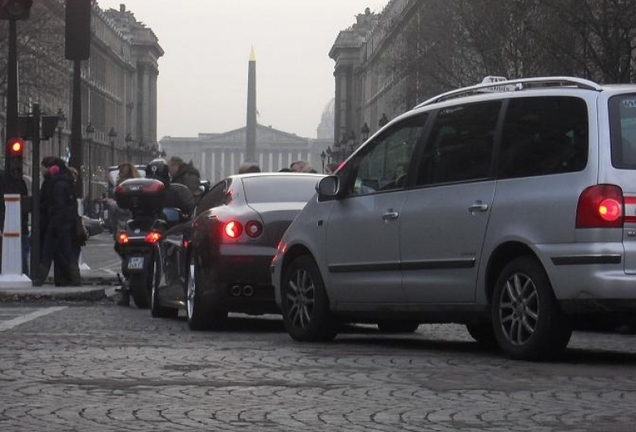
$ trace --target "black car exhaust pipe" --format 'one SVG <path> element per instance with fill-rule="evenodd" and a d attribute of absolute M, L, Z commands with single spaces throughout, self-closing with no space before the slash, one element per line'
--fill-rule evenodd
<path fill-rule="evenodd" d="M 242 294 L 246 297 L 251 297 L 254 293 L 254 288 L 250 285 L 245 285 L 242 290 Z"/>
<path fill-rule="evenodd" d="M 242 291 L 241 287 L 239 285 L 235 285 L 230 288 L 230 293 L 233 297 L 237 297 L 241 295 Z"/>

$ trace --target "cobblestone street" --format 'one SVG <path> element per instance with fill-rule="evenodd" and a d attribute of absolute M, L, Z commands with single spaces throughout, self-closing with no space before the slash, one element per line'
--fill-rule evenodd
<path fill-rule="evenodd" d="M 474 343 L 462 325 L 422 325 L 414 336 L 381 335 L 369 326 L 340 335 L 333 344 L 297 344 L 288 337 L 279 318 L 233 317 L 227 330 L 215 332 L 190 332 L 184 320 L 152 319 L 148 311 L 115 306 L 110 300 L 92 304 L 4 304 L 0 309 L 0 427 L 2 431 L 258 431 L 482 431 L 636 431 L 636 336 L 576 332 L 563 358 L 553 363 L 530 363 L 511 361 Z M 14 315 L 23 316 L 37 312 L 37 317 L 14 326 L 1 325 Z"/>

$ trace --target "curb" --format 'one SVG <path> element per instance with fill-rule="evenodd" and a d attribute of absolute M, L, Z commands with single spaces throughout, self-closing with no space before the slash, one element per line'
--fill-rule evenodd
<path fill-rule="evenodd" d="M 41 301 L 45 300 L 54 301 L 96 301 L 108 298 L 107 292 L 111 287 L 100 286 L 88 287 L 84 286 L 80 287 L 50 287 L 43 287 L 17 288 L 0 289 L 0 302 L 33 301 Z M 113 293 L 116 288 L 112 288 Z"/>
<path fill-rule="evenodd" d="M 82 278 L 83 285 L 78 287 L 57 287 L 53 286 L 52 282 L 39 287 L 13 288 L 6 288 L 0 289 L 0 303 L 12 302 L 59 301 L 98 301 L 114 297 L 119 293 L 119 284 L 111 280 L 103 280 L 103 278 Z"/>

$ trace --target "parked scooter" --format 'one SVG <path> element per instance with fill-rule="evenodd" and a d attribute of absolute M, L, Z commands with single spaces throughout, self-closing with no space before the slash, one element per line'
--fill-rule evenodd
<path fill-rule="evenodd" d="M 166 189 L 164 183 L 158 180 L 143 178 L 137 178 L 124 181 L 115 189 L 115 197 L 118 207 L 130 211 L 133 217 L 127 221 L 124 229 L 116 233 L 115 249 L 122 259 L 122 273 L 125 279 L 122 285 L 122 295 L 126 301 L 131 294 L 137 307 L 143 309 L 150 307 L 150 298 L 154 273 L 155 255 L 155 245 L 161 238 L 162 234 L 167 228 L 168 222 L 162 214 L 163 203 Z"/>

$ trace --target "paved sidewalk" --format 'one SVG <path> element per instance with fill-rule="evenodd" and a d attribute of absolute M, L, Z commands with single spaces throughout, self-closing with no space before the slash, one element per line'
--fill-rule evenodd
<path fill-rule="evenodd" d="M 120 285 L 118 278 L 109 272 L 89 270 L 82 270 L 82 286 L 78 287 L 57 287 L 53 285 L 52 277 L 48 278 L 46 283 L 42 286 L 38 287 L 0 288 L 0 302 L 19 301 L 52 300 L 82 301 L 87 300 L 101 300 L 113 296 Z"/>

